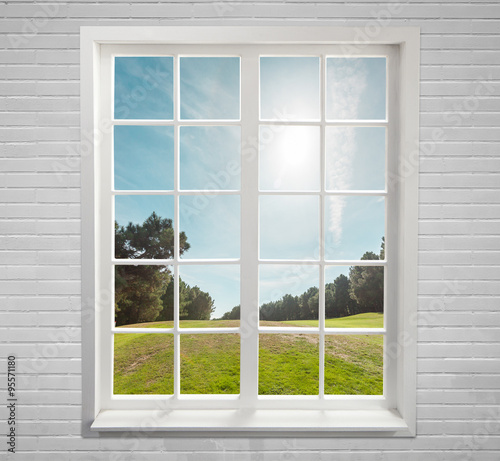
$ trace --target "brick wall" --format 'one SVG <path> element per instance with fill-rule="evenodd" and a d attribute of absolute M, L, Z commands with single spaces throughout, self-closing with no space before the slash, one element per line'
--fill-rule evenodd
<path fill-rule="evenodd" d="M 500 97 L 500 4 L 496 1 L 417 1 L 380 3 L 372 0 L 302 2 L 298 1 L 160 2 L 111 0 L 97 3 L 83 0 L 67 2 L 0 1 L 0 389 L 4 403 L 7 354 L 18 356 L 18 453 L 11 459 L 24 460 L 219 460 L 452 461 L 458 460 L 497 461 L 500 457 Z M 419 252 L 418 435 L 415 439 L 244 439 L 109 438 L 87 439 L 80 438 L 81 396 L 80 322 L 79 27 L 83 25 L 275 25 L 298 22 L 309 25 L 356 26 L 367 37 L 382 26 L 420 26 L 422 31 L 421 74 L 421 136 Z M 2 402 L 0 434 L 6 434 L 6 409 Z M 1 436 L 0 459 L 7 458 L 5 438 Z"/>

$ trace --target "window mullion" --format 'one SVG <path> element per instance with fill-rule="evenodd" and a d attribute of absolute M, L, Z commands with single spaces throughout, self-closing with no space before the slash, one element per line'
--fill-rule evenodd
<path fill-rule="evenodd" d="M 325 297 L 325 218 L 325 158 L 325 124 L 326 90 L 325 84 L 326 78 L 326 73 L 325 56 L 320 56 L 320 113 L 321 117 L 320 138 L 320 192 L 320 210 L 319 214 L 320 218 L 319 228 L 320 238 L 320 263 L 319 286 L 319 298 L 318 315 L 320 333 L 319 338 L 319 393 L 320 399 L 324 397 L 325 356 L 325 306 L 326 302 Z"/>
<path fill-rule="evenodd" d="M 179 226 L 180 213 L 179 212 L 179 192 L 180 164 L 179 129 L 178 122 L 180 110 L 179 85 L 179 57 L 178 55 L 174 57 L 173 88 L 173 105 L 174 109 L 173 114 L 175 127 L 174 136 L 174 201 L 175 199 L 174 209 L 174 289 L 173 317 L 174 323 L 174 395 L 178 398 L 180 394 L 180 351 L 179 318 L 179 291 L 180 287 L 179 276 L 179 265 L 178 267 L 180 247 Z"/>
<path fill-rule="evenodd" d="M 257 53 L 251 53 L 247 50 L 242 54 L 241 63 L 241 109 L 242 139 L 241 208 L 241 308 L 241 379 L 240 390 L 243 405 L 248 406 L 256 403 L 258 392 L 258 246 L 258 125 L 259 109 L 258 104 L 259 72 L 259 59 Z"/>

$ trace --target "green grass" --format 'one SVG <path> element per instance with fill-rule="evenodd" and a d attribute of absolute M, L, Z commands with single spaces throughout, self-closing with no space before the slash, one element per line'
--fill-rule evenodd
<path fill-rule="evenodd" d="M 383 391 L 383 335 L 327 335 L 325 339 L 325 394 L 337 394 L 344 395 L 348 394 L 361 395 L 381 395 Z"/>
<path fill-rule="evenodd" d="M 114 334 L 114 394 L 173 394 L 173 335 L 169 334 Z"/>
<path fill-rule="evenodd" d="M 319 346 L 318 335 L 278 334 L 260 334 L 259 339 L 259 395 L 317 395 L 319 388 Z"/>
<path fill-rule="evenodd" d="M 319 336 L 314 334 L 298 334 L 281 333 L 277 334 L 259 334 L 259 393 L 265 395 L 314 395 L 318 393 Z M 240 339 L 238 334 L 181 334 L 181 394 L 235 394 L 239 393 L 240 353 Z M 173 394 L 173 334 L 133 334 L 115 334 L 114 394 Z M 359 395 L 382 394 L 383 346 L 383 335 L 327 335 L 325 342 L 325 394 Z M 383 328 L 383 314 L 369 313 L 348 317 L 326 320 L 326 328 Z M 238 320 L 214 320 L 210 321 L 182 321 L 182 327 L 204 328 L 240 326 Z M 288 321 L 284 322 L 260 322 L 264 326 L 317 326 L 318 321 Z M 145 324 L 128 325 L 127 327 L 170 328 L 173 322 L 153 322 Z"/>
<path fill-rule="evenodd" d="M 234 327 L 239 328 L 239 320 L 180 320 L 180 328 L 214 328 L 227 327 L 225 328 Z M 173 328 L 173 321 L 158 321 L 158 322 L 136 323 L 138 324 L 124 325 L 120 326 L 119 328 Z"/>
<path fill-rule="evenodd" d="M 181 375 L 181 393 L 186 394 L 239 394 L 240 368 L 240 338 L 238 334 L 195 334 L 193 335 L 182 335 L 180 339 L 181 365 L 180 369 Z"/>
<path fill-rule="evenodd" d="M 365 313 L 346 317 L 329 319 L 325 319 L 325 328 L 383 328 L 383 313 Z M 273 326 L 281 324 L 280 326 L 318 327 L 318 320 L 292 320 L 294 321 L 274 322 L 261 322 L 261 326 Z"/>

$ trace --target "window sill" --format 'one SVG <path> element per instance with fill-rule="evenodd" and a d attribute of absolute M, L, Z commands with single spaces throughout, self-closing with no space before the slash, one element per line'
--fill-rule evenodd
<path fill-rule="evenodd" d="M 201 433 L 205 435 L 210 432 L 225 436 L 246 434 L 256 436 L 274 436 L 293 433 L 293 436 L 301 435 L 310 436 L 354 435 L 389 436 L 414 436 L 405 421 L 396 411 L 386 410 L 349 410 L 237 410 L 103 410 L 97 416 L 91 427 L 92 431 L 114 432 L 131 431 L 145 431 L 150 432 L 163 431 L 177 435 L 194 435 Z"/>

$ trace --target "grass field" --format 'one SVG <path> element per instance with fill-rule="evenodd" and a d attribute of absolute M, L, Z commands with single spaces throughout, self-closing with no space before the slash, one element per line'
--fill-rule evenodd
<path fill-rule="evenodd" d="M 263 395 L 316 395 L 319 388 L 319 334 L 259 334 L 259 393 Z M 235 394 L 239 393 L 240 353 L 240 340 L 238 334 L 181 334 L 180 348 L 181 364 L 181 394 Z M 173 334 L 127 334 L 115 334 L 114 394 L 173 394 Z M 325 341 L 325 393 L 348 395 L 382 395 L 383 335 L 327 335 Z M 326 320 L 326 328 L 383 328 L 383 314 L 369 313 L 343 318 Z M 210 328 L 219 327 L 238 327 L 239 320 L 213 320 L 209 321 L 182 321 L 182 327 Z M 317 321 L 289 321 L 285 322 L 261 322 L 261 326 L 317 326 Z M 169 328 L 173 322 L 154 322 L 146 324 L 126 325 L 130 327 Z"/>

